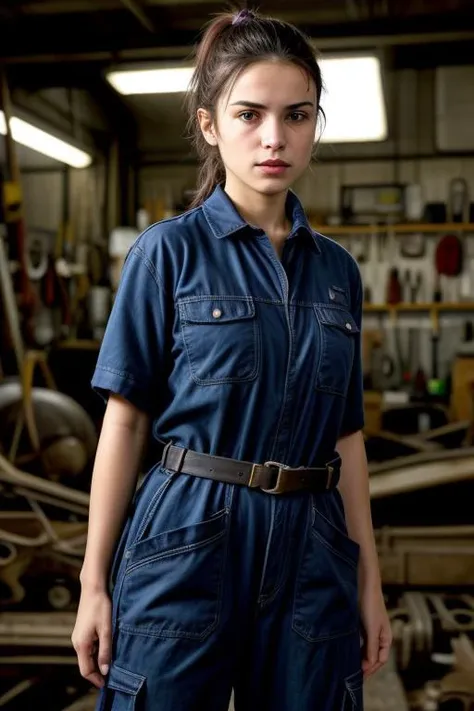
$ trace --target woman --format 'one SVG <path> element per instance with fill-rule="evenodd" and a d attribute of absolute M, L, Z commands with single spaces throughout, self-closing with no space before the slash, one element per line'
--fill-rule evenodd
<path fill-rule="evenodd" d="M 194 207 L 183 215 L 153 225 L 138 238 L 127 258 L 92 383 L 108 402 L 94 467 L 87 548 L 81 574 L 82 592 L 73 639 L 82 675 L 101 688 L 99 709 L 157 711 L 227 711 L 232 688 L 239 711 L 336 711 L 362 708 L 362 681 L 386 662 L 392 638 L 382 593 L 370 513 L 367 466 L 363 438 L 363 403 L 360 351 L 362 285 L 356 263 L 344 249 L 311 229 L 301 204 L 289 187 L 310 164 L 320 105 L 321 72 L 309 43 L 294 26 L 244 10 L 236 15 L 221 14 L 208 27 L 199 48 L 194 78 L 188 97 L 191 124 L 203 166 Z M 162 442 L 163 453 L 134 497 L 133 493 L 151 428 L 152 442 Z"/>

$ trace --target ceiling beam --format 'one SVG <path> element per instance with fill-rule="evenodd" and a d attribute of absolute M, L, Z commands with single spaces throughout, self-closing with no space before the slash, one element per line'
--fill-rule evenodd
<path fill-rule="evenodd" d="M 155 34 L 155 28 L 153 23 L 146 13 L 142 6 L 135 0 L 121 0 L 121 4 L 127 9 L 135 16 L 142 26 L 150 32 Z"/>
<path fill-rule="evenodd" d="M 99 51 L 62 54 L 44 54 L 13 56 L 0 56 L 0 63 L 14 65 L 54 64 L 63 63 L 94 63 L 146 61 L 151 60 L 177 60 L 189 57 L 190 51 L 190 45 L 159 47 L 155 46 L 146 48 L 112 51 Z M 340 37 L 313 38 L 315 44 L 320 51 L 353 49 L 372 47 L 394 47 L 399 46 L 457 42 L 474 40 L 474 31 L 461 31 L 397 35 L 372 35 Z"/>
<path fill-rule="evenodd" d="M 46 0 L 43 2 L 36 2 L 28 0 L 18 5 L 18 9 L 25 15 L 32 15 L 67 14 L 74 13 L 117 10 L 124 4 L 122 0 Z M 146 5 L 150 7 L 154 6 L 169 7 L 184 5 L 202 5 L 203 0 L 147 0 Z M 206 3 L 217 5 L 221 5 L 221 0 L 206 0 Z"/>

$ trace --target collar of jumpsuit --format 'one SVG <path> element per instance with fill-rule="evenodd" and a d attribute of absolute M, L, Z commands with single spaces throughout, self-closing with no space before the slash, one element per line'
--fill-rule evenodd
<path fill-rule="evenodd" d="M 92 380 L 93 388 L 106 399 L 109 392 L 116 392 L 150 414 L 154 438 L 202 452 L 254 462 L 276 461 L 291 466 L 319 466 L 333 456 L 337 438 L 363 428 L 363 399 L 360 345 L 362 290 L 358 267 L 352 256 L 337 243 L 312 230 L 297 195 L 289 191 L 287 211 L 293 226 L 280 262 L 265 232 L 250 226 L 243 220 L 220 185 L 200 207 L 153 225 L 142 233 L 128 254 Z"/>
<path fill-rule="evenodd" d="M 252 228 L 240 215 L 222 188 L 219 185 L 204 203 L 202 208 L 215 237 L 219 239 L 229 236 L 241 230 L 254 229 L 256 233 L 263 233 L 259 228 Z M 287 200 L 287 214 L 291 217 L 292 229 L 288 239 L 292 239 L 296 235 L 302 233 L 309 235 L 313 239 L 317 251 L 319 251 L 317 236 L 311 228 L 301 203 L 293 192 L 289 190 Z"/>

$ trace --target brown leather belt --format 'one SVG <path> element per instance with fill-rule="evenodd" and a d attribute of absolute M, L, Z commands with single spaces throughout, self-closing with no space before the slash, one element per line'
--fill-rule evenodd
<path fill-rule="evenodd" d="M 339 456 L 320 467 L 308 467 L 292 468 L 278 462 L 268 461 L 263 464 L 259 464 L 206 454 L 190 450 L 174 445 L 170 442 L 164 448 L 161 464 L 163 468 L 176 472 L 181 472 L 200 477 L 212 479 L 226 483 L 244 485 L 253 488 L 259 488 L 269 494 L 283 494 L 303 490 L 308 490 L 316 493 L 320 493 L 336 487 L 339 480 L 341 460 Z"/>

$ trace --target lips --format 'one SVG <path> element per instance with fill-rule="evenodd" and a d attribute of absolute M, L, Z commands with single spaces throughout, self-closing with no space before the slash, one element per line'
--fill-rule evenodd
<path fill-rule="evenodd" d="M 276 159 L 278 160 L 268 160 L 257 165 L 263 166 L 274 167 L 289 167 L 289 164 L 281 160 Z"/>

